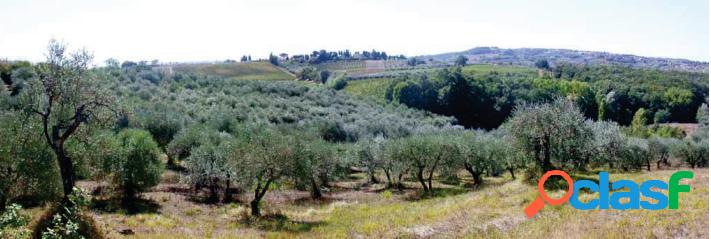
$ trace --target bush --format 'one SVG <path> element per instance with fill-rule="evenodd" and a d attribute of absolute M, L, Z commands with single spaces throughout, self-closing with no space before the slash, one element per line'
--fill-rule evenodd
<path fill-rule="evenodd" d="M 52 218 L 47 221 L 40 220 L 36 233 L 41 231 L 41 235 L 35 235 L 35 237 L 39 236 L 43 239 L 73 239 L 96 238 L 102 238 L 102 234 L 98 230 L 93 223 L 90 218 L 83 215 L 82 211 L 89 203 L 89 198 L 87 193 L 82 189 L 75 187 L 70 195 L 68 195 L 68 202 L 53 211 Z"/>
<path fill-rule="evenodd" d="M 26 227 L 29 221 L 29 216 L 22 212 L 22 206 L 15 204 L 11 204 L 4 208 L 4 210 L 0 216 L 0 238 L 29 238 L 31 234 L 31 230 L 27 229 Z"/>
<path fill-rule="evenodd" d="M 117 159 L 113 164 L 113 180 L 116 186 L 122 190 L 124 200 L 129 200 L 135 198 L 136 194 L 146 190 L 158 184 L 163 167 L 159 159 L 159 150 L 157 144 L 148 132 L 142 130 L 132 129 L 120 131 L 117 137 L 120 150 Z"/>
<path fill-rule="evenodd" d="M 234 149 L 233 143 L 234 139 L 230 134 L 213 132 L 209 137 L 202 138 L 207 142 L 197 147 L 192 149 L 192 153 L 186 160 L 184 165 L 188 171 L 184 181 L 198 188 L 207 187 L 210 191 L 209 202 L 216 202 L 219 200 L 218 189 L 224 188 L 224 200 L 229 202 L 230 198 L 229 192 L 231 183 L 235 178 L 235 174 L 228 165 Z"/>

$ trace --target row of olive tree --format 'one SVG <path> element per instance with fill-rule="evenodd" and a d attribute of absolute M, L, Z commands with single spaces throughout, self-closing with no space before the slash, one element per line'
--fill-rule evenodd
<path fill-rule="evenodd" d="M 185 135 L 197 135 L 186 141 L 181 133 L 176 139 L 182 142 L 172 146 L 172 152 L 185 157 L 183 164 L 187 172 L 184 181 L 198 189 L 207 188 L 209 191 L 208 202 L 219 202 L 220 193 L 223 192 L 223 202 L 231 201 L 233 190 L 250 190 L 253 194 L 250 201 L 251 213 L 256 216 L 260 215 L 260 202 L 270 188 L 288 182 L 293 183 L 297 188 L 310 190 L 314 199 L 322 198 L 322 188 L 328 187 L 329 182 L 345 172 L 345 168 L 336 156 L 339 145 L 327 142 L 320 138 L 314 129 L 305 129 L 298 135 L 292 130 L 264 125 L 243 124 L 232 134 L 205 127 L 185 133 Z"/>
<path fill-rule="evenodd" d="M 670 165 L 670 156 L 676 156 L 682 159 L 691 167 L 706 166 L 709 160 L 704 156 L 708 149 L 708 139 L 704 137 L 688 137 L 684 139 L 654 137 L 647 139 L 626 135 L 619 125 L 613 122 L 597 122 L 586 120 L 574 103 L 566 99 L 559 99 L 551 103 L 545 104 L 526 104 L 519 106 L 504 127 L 514 140 L 515 145 L 526 158 L 544 172 L 555 168 L 566 167 L 581 169 L 588 167 L 598 167 L 606 164 L 611 168 L 618 168 L 624 170 L 635 170 L 646 167 L 649 171 L 654 160 L 659 168 L 661 164 Z M 708 130 L 702 125 L 698 131 L 700 135 L 704 135 Z"/>

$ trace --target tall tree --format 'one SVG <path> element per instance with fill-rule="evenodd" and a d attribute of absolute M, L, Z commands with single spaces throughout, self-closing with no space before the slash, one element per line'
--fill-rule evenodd
<path fill-rule="evenodd" d="M 62 181 L 65 202 L 69 202 L 68 197 L 71 194 L 76 181 L 76 175 L 72 159 L 65 148 L 65 142 L 75 135 L 79 134 L 82 125 L 94 125 L 98 122 L 103 122 L 112 115 L 107 113 L 107 109 L 112 109 L 111 104 L 110 94 L 102 92 L 99 82 L 87 73 L 87 69 L 93 57 L 85 50 L 67 54 L 65 45 L 52 39 L 48 45 L 47 62 L 38 65 L 37 69 L 38 77 L 30 81 L 28 90 L 24 92 L 23 98 L 25 109 L 41 121 L 43 134 L 46 142 L 55 154 L 60 170 Z"/>

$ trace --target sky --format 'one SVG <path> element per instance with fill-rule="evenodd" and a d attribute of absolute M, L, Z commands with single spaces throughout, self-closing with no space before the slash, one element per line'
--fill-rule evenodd
<path fill-rule="evenodd" d="M 265 57 L 271 52 L 278 53 L 301 54 L 320 49 L 333 50 L 349 49 L 355 51 L 376 49 L 390 54 L 421 55 L 460 51 L 480 46 L 494 46 L 506 48 L 537 47 L 603 51 L 647 56 L 681 58 L 704 61 L 709 60 L 709 4 L 702 0 L 594 0 L 542 0 L 538 1 L 490 0 L 430 0 L 204 0 L 198 1 L 162 0 L 63 0 L 1 0 L 0 5 L 0 58 L 43 61 L 48 41 L 53 38 L 65 42 L 71 48 L 85 48 L 93 53 L 98 64 L 109 58 L 124 60 L 159 60 L 163 62 L 237 60 L 243 55 L 251 55 L 255 58 Z"/>

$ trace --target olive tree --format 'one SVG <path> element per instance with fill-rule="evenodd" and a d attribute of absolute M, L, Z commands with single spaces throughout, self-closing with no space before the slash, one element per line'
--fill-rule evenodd
<path fill-rule="evenodd" d="M 41 122 L 41 128 L 45 141 L 54 153 L 59 166 L 62 179 L 64 202 L 69 203 L 68 197 L 72 192 L 77 178 L 74 167 L 74 163 L 65 147 L 65 142 L 74 136 L 79 134 L 83 125 L 94 125 L 113 115 L 107 113 L 107 109 L 111 109 L 111 95 L 103 90 L 100 82 L 88 73 L 87 69 L 91 61 L 92 57 L 86 50 L 68 54 L 64 44 L 52 40 L 49 44 L 46 62 L 37 65 L 37 78 L 28 81 L 26 88 L 21 95 L 26 112 L 30 112 L 37 119 Z"/>
<path fill-rule="evenodd" d="M 593 139 L 587 147 L 591 161 L 594 167 L 606 164 L 611 168 L 614 168 L 616 164 L 621 164 L 625 142 L 626 144 L 625 138 L 618 124 L 611 121 L 590 121 L 590 120 L 585 123 L 592 129 L 593 135 Z"/>
<path fill-rule="evenodd" d="M 664 164 L 666 166 L 671 166 L 671 163 L 669 161 L 670 157 L 672 154 L 673 149 L 677 147 L 681 141 L 675 138 L 670 138 L 654 136 L 648 140 L 649 148 L 650 152 L 653 157 L 657 159 L 656 163 L 657 169 L 661 168 L 661 164 Z M 651 170 L 649 166 L 647 166 L 648 171 Z"/>
<path fill-rule="evenodd" d="M 210 130 L 208 128 L 200 125 L 194 125 L 194 126 L 183 128 L 175 135 L 170 143 L 166 147 L 166 152 L 171 160 L 184 160 L 190 156 L 193 149 L 199 147 L 202 143 L 205 137 L 205 132 Z"/>
<path fill-rule="evenodd" d="M 354 145 L 354 156 L 357 164 L 364 168 L 370 183 L 378 183 L 376 176 L 376 170 L 382 167 L 385 162 L 385 143 L 387 142 L 384 136 L 382 134 L 370 139 L 363 139 L 358 141 L 356 145 Z"/>
<path fill-rule="evenodd" d="M 209 202 L 217 202 L 219 199 L 219 188 L 224 188 L 224 199 L 225 203 L 231 199 L 230 190 L 231 183 L 235 180 L 235 174 L 229 165 L 234 148 L 234 139 L 231 135 L 224 133 L 212 132 L 202 139 L 206 142 L 197 147 L 193 148 L 189 157 L 185 160 L 186 176 L 183 178 L 185 182 L 194 186 L 196 190 L 206 186 L 210 191 Z"/>
<path fill-rule="evenodd" d="M 698 141 L 687 139 L 682 143 L 678 145 L 675 151 L 678 156 L 693 168 L 700 167 L 708 166 L 708 141 Z"/>
<path fill-rule="evenodd" d="M 311 141 L 300 141 L 295 144 L 295 155 L 293 165 L 294 163 L 294 168 L 292 172 L 294 177 L 310 184 L 312 198 L 317 199 L 322 197 L 321 187 L 326 186 L 332 173 L 336 172 L 337 162 L 335 155 L 334 147 L 330 144 L 322 140 L 315 140 Z"/>
<path fill-rule="evenodd" d="M 113 182 L 122 190 L 124 203 L 129 203 L 134 199 L 137 194 L 150 188 L 158 184 L 163 167 L 159 159 L 159 149 L 156 143 L 148 132 L 136 129 L 129 129 L 121 131 L 117 136 L 119 147 L 119 157 L 116 157 L 113 163 Z"/>
<path fill-rule="evenodd" d="M 468 132 L 463 134 L 457 142 L 457 147 L 455 160 L 471 175 L 475 186 L 479 186 L 483 181 L 482 176 L 490 167 L 493 162 L 491 160 L 492 153 L 499 153 L 492 151 L 493 139 L 494 138 L 482 131 L 474 133 Z"/>
<path fill-rule="evenodd" d="M 400 139 L 393 139 L 386 142 L 384 149 L 384 159 L 381 165 L 380 165 L 386 177 L 387 181 L 387 188 L 395 187 L 399 190 L 403 190 L 403 180 L 410 170 L 411 163 L 407 160 L 402 157 L 405 157 L 407 152 L 405 152 L 404 140 Z"/>
<path fill-rule="evenodd" d="M 250 202 L 251 212 L 252 216 L 260 216 L 260 202 L 272 184 L 286 176 L 293 170 L 294 146 L 294 139 L 266 127 L 254 127 L 245 132 L 243 135 L 238 136 L 238 142 L 234 158 L 231 164 L 232 168 L 240 178 L 239 182 L 246 188 L 252 188 L 254 193 L 253 198 Z"/>
<path fill-rule="evenodd" d="M 175 112 L 163 105 L 159 104 L 155 109 L 148 111 L 139 111 L 137 115 L 138 120 L 137 126 L 146 130 L 151 134 L 156 142 L 163 152 L 165 152 L 168 158 L 167 165 L 174 165 L 174 160 L 170 153 L 168 153 L 167 147 L 174 137 L 180 130 L 182 126 L 181 118 L 179 114 L 171 113 L 169 112 Z"/>
<path fill-rule="evenodd" d="M 651 161 L 653 156 L 650 151 L 648 141 L 642 138 L 632 137 L 625 137 L 625 142 L 623 147 L 621 160 L 619 166 L 625 171 L 633 170 L 637 170 L 644 166 L 650 167 Z"/>
<path fill-rule="evenodd" d="M 410 173 L 416 178 L 423 188 L 426 193 L 432 193 L 432 183 L 435 172 L 439 171 L 444 163 L 452 157 L 456 149 L 454 144 L 447 142 L 446 138 L 442 135 L 432 134 L 434 135 L 420 135 L 399 139 L 399 143 L 395 144 L 396 148 L 391 155 L 395 160 L 409 164 L 411 169 Z"/>
<path fill-rule="evenodd" d="M 592 142 L 593 134 L 591 129 L 586 126 L 584 117 L 573 102 L 562 98 L 547 104 L 530 104 L 518 105 L 508 123 L 509 131 L 517 146 L 544 171 L 554 169 L 554 162 L 561 165 L 569 163 L 577 164 L 585 159 L 584 146 Z"/>

